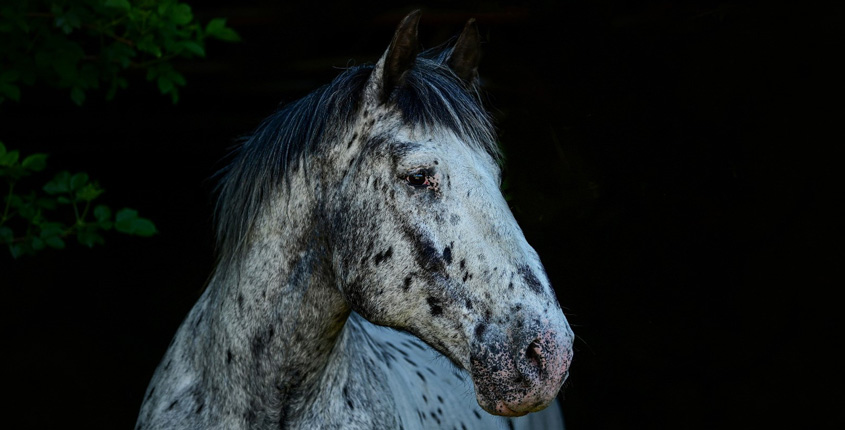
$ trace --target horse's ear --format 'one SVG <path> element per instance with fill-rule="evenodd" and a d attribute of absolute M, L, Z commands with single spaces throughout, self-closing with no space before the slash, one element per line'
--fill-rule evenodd
<path fill-rule="evenodd" d="M 414 10 L 405 17 L 399 25 L 387 50 L 375 66 L 370 81 L 370 89 L 375 92 L 380 103 L 386 101 L 394 89 L 401 86 L 407 73 L 413 66 L 419 50 L 417 35 L 420 16 L 420 10 Z"/>
<path fill-rule="evenodd" d="M 466 24 L 453 49 L 446 63 L 459 78 L 466 83 L 471 85 L 475 83 L 478 76 L 478 67 L 481 58 L 480 35 L 473 17 Z"/>

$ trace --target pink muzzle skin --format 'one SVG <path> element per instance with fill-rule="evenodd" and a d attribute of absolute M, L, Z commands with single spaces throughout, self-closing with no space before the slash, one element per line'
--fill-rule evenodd
<path fill-rule="evenodd" d="M 563 333 L 547 330 L 529 342 L 513 342 L 499 341 L 490 342 L 492 336 L 484 336 L 488 342 L 478 342 L 482 339 L 476 339 L 471 358 L 471 373 L 479 405 L 490 414 L 514 417 L 542 410 L 554 400 L 567 376 L 572 357 L 572 335 L 567 326 Z"/>

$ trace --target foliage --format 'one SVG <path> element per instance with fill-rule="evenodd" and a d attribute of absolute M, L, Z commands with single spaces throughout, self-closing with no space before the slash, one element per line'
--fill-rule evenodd
<path fill-rule="evenodd" d="M 238 33 L 226 26 L 226 19 L 214 18 L 204 26 L 196 22 L 189 5 L 172 0 L 12 0 L 0 3 L 0 99 L 0 104 L 7 100 L 20 101 L 24 86 L 43 85 L 67 91 L 73 102 L 81 106 L 90 90 L 104 89 L 106 99 L 111 100 L 119 89 L 127 87 L 126 70 L 139 70 L 175 103 L 179 97 L 178 87 L 185 85 L 185 77 L 170 64 L 174 58 L 205 57 L 205 41 L 210 38 L 226 41 L 239 41 Z M 132 209 L 124 208 L 115 213 L 106 205 L 93 203 L 104 190 L 84 172 L 76 173 L 61 171 L 39 189 L 29 177 L 46 169 L 47 154 L 32 154 L 21 160 L 19 150 L 8 150 L 0 141 L 0 182 L 8 185 L 6 192 L 0 191 L 0 245 L 7 245 L 14 258 L 48 248 L 63 249 L 68 238 L 75 237 L 80 244 L 90 247 L 104 242 L 102 232 L 110 230 L 141 236 L 152 236 L 156 231 L 155 225 Z"/>
<path fill-rule="evenodd" d="M 113 99 L 118 89 L 127 87 L 127 79 L 120 74 L 128 69 L 139 69 L 145 71 L 147 80 L 154 81 L 162 94 L 169 94 L 175 104 L 179 97 L 178 87 L 185 85 L 185 78 L 168 62 L 175 58 L 205 57 L 205 39 L 212 38 L 227 41 L 239 41 L 238 33 L 226 26 L 225 19 L 214 18 L 203 27 L 195 20 L 190 6 L 175 0 L 142 0 L 130 2 L 126 0 L 13 0 L 0 4 L 0 37 L 3 41 L 0 51 L 0 103 L 7 99 L 16 101 L 20 100 L 23 85 L 31 86 L 39 82 L 55 88 L 69 90 L 70 97 L 78 106 L 83 103 L 89 90 L 100 88 L 106 89 L 106 99 Z"/>
<path fill-rule="evenodd" d="M 0 141 L 0 176 L 8 185 L 8 191 L 0 205 L 0 244 L 8 245 L 12 256 L 16 258 L 25 254 L 32 254 L 48 247 L 58 249 L 65 249 L 65 239 L 74 236 L 80 244 L 90 247 L 104 242 L 101 232 L 113 229 L 119 232 L 141 236 L 150 236 L 156 233 L 156 228 L 150 220 L 139 217 L 137 211 L 127 208 L 121 209 L 113 217 L 111 208 L 103 204 L 93 205 L 94 201 L 104 192 L 95 181 L 91 181 L 86 173 L 72 174 L 66 171 L 61 171 L 39 191 L 34 190 L 20 195 L 15 189 L 21 180 L 46 168 L 47 154 L 32 154 L 21 160 L 18 150 L 8 151 Z M 74 221 L 69 224 L 57 220 L 53 216 L 72 214 Z M 24 231 L 22 235 L 16 237 L 15 230 Z"/>

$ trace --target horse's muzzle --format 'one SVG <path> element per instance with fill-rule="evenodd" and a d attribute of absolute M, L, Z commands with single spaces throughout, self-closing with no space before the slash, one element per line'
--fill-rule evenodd
<path fill-rule="evenodd" d="M 521 330 L 515 333 L 510 330 L 503 332 L 499 327 L 489 326 L 481 337 L 475 339 L 471 348 L 471 373 L 479 405 L 490 414 L 509 416 L 520 416 L 543 409 L 555 399 L 568 374 L 568 370 L 572 357 L 572 341 L 573 335 L 568 325 L 565 323 L 551 327 L 547 325 L 542 330 Z M 533 335 L 525 335 L 533 331 Z"/>

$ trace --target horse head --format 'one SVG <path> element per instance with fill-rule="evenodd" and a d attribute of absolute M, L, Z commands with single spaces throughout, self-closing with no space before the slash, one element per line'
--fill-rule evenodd
<path fill-rule="evenodd" d="M 364 86 L 354 119 L 325 156 L 330 161 L 319 174 L 340 185 L 326 191 L 323 215 L 330 224 L 331 263 L 342 294 L 352 309 L 373 323 L 411 332 L 471 374 L 479 406 L 495 415 L 517 416 L 543 409 L 556 397 L 567 375 L 572 356 L 572 333 L 538 256 L 525 239 L 500 190 L 501 177 L 495 133 L 478 97 L 477 67 L 480 57 L 479 34 L 474 21 L 469 21 L 453 47 L 434 55 L 418 52 L 417 31 L 420 12 L 413 12 L 402 21 L 384 55 L 377 61 Z"/>

